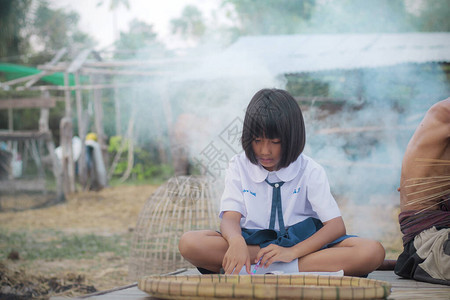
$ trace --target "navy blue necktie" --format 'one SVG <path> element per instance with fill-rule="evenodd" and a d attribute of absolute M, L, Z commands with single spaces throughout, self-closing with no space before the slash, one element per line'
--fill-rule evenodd
<path fill-rule="evenodd" d="M 271 214 L 269 228 L 273 230 L 275 225 L 276 213 L 278 216 L 279 228 L 281 235 L 285 235 L 285 229 L 283 217 L 281 198 L 281 193 L 280 189 L 284 182 L 280 182 L 272 183 L 270 182 L 266 179 L 265 181 L 270 185 L 273 187 L 272 204 L 271 210 Z"/>

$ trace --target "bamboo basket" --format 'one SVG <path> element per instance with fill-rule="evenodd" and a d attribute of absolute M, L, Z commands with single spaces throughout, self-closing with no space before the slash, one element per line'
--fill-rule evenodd
<path fill-rule="evenodd" d="M 138 288 L 154 297 L 165 299 L 241 299 L 384 299 L 388 297 L 391 291 L 391 284 L 383 281 L 356 277 L 344 276 L 304 275 L 214 275 L 165 276 L 150 276 L 141 278 L 138 283 Z"/>
<path fill-rule="evenodd" d="M 128 277 L 134 281 L 145 275 L 162 274 L 186 267 L 193 267 L 179 254 L 178 243 L 182 234 L 187 231 L 205 229 L 217 230 L 219 225 L 217 183 L 213 184 L 209 178 L 204 176 L 175 176 L 159 187 L 146 202 L 139 215 L 131 245 Z"/>

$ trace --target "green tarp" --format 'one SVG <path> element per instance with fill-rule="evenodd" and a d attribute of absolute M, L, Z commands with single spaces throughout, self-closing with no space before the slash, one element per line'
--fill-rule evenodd
<path fill-rule="evenodd" d="M 4 63 L 0 63 L 0 73 L 5 73 L 6 80 L 11 80 L 27 76 L 41 73 L 42 71 L 38 69 L 26 66 L 14 64 Z M 40 80 L 56 85 L 64 85 L 64 74 L 60 72 L 58 72 L 42 77 Z M 69 74 L 69 85 L 72 86 L 74 85 L 74 76 L 71 74 Z"/>

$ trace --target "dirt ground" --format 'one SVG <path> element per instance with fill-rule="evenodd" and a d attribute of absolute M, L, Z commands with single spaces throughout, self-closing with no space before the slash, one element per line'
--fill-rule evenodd
<path fill-rule="evenodd" d="M 52 229 L 64 232 L 68 234 L 93 234 L 106 236 L 118 234 L 130 240 L 140 211 L 146 201 L 158 186 L 143 185 L 141 186 L 132 186 L 110 187 L 97 192 L 83 192 L 68 196 L 67 202 L 46 208 L 29 210 L 17 212 L 0 212 L 0 226 L 3 230 L 12 231 L 48 229 Z M 111 252 L 103 252 L 91 258 L 75 259 L 61 259 L 51 260 L 47 259 L 27 260 L 20 259 L 16 260 L 8 259 L 0 263 L 0 273 L 3 278 L 8 275 L 24 281 L 29 280 L 35 283 L 42 279 L 49 282 L 53 278 L 65 283 L 67 290 L 55 294 L 73 296 L 90 293 L 96 290 L 103 290 L 131 283 L 127 280 L 128 266 L 127 257 L 118 256 Z M 20 258 L 20 248 L 18 252 Z"/>
<path fill-rule="evenodd" d="M 66 202 L 51 207 L 17 212 L 0 212 L 0 228 L 7 231 L 46 229 L 53 229 L 69 234 L 75 233 L 80 234 L 91 233 L 105 236 L 118 234 L 131 239 L 139 213 L 145 202 L 158 186 L 142 185 L 140 186 L 124 186 L 107 188 L 97 192 L 82 192 L 69 196 Z M 39 259 L 35 260 L 7 259 L 0 261 L 0 272 L 3 289 L 5 280 L 13 281 L 32 282 L 36 285 L 55 286 L 52 293 L 44 297 L 57 295 L 76 296 L 129 284 L 132 283 L 127 279 L 128 267 L 128 258 L 116 255 L 112 252 L 103 252 L 91 258 L 75 259 Z M 398 209 L 395 196 L 386 203 L 380 204 L 370 203 L 363 205 L 350 204 L 343 200 L 338 200 L 349 233 L 380 240 L 386 248 L 387 254 L 386 259 L 396 259 L 401 248 L 401 238 L 397 221 Z"/>

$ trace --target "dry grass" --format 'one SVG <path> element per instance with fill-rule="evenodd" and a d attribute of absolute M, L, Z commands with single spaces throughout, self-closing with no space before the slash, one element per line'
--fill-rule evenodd
<path fill-rule="evenodd" d="M 29 210 L 20 212 L 6 212 L 0 213 L 0 222 L 2 228 L 11 230 L 22 229 L 44 229 L 49 228 L 67 231 L 100 233 L 104 232 L 111 233 L 123 233 L 134 227 L 137 221 L 137 217 L 147 198 L 156 190 L 157 186 L 132 186 L 110 187 L 98 192 L 82 192 L 68 196 L 65 203 L 42 209 Z"/>
<path fill-rule="evenodd" d="M 52 232 L 62 232 L 70 236 L 82 236 L 88 234 L 107 237 L 112 236 L 119 237 L 124 243 L 129 245 L 138 215 L 148 197 L 156 190 L 157 186 L 125 186 L 108 188 L 98 192 L 82 192 L 69 196 L 65 203 L 46 208 L 15 212 L 0 212 L 0 229 L 8 234 L 19 232 L 31 232 L 36 240 L 47 242 L 53 239 Z M 38 259 L 25 259 L 21 249 L 17 249 L 20 259 L 16 260 L 4 259 L 2 271 L 10 271 L 22 278 L 29 276 L 32 280 L 58 278 L 67 278 L 68 274 L 76 274 L 82 276 L 84 285 L 93 285 L 98 290 L 103 290 L 130 283 L 127 279 L 128 271 L 128 253 L 118 254 L 112 251 L 98 253 L 91 257 L 74 258 Z M 66 290 L 63 295 L 75 296 L 87 292 L 84 290 Z M 8 245 L 13 247 L 18 245 Z"/>

